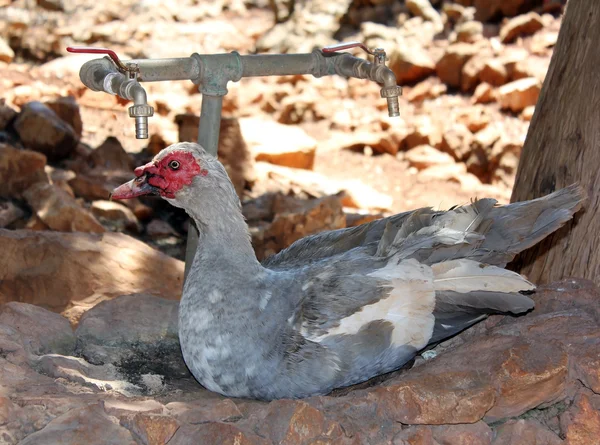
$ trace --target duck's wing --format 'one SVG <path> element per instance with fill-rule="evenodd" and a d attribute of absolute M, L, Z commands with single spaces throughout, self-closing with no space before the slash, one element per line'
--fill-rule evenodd
<path fill-rule="evenodd" d="M 377 246 L 387 226 L 400 227 L 405 220 L 413 211 L 398 214 L 354 227 L 324 232 L 302 238 L 280 252 L 265 259 L 261 265 L 270 269 L 288 269 L 307 265 L 325 258 L 333 257 L 358 247 L 362 247 L 371 252 L 375 252 Z"/>

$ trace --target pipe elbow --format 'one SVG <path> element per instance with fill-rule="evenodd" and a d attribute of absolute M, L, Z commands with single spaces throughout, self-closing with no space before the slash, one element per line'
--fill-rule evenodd
<path fill-rule="evenodd" d="M 104 82 L 106 77 L 111 74 L 119 74 L 112 61 L 106 58 L 101 58 L 99 59 L 94 59 L 84 63 L 80 70 L 79 75 L 83 84 L 94 91 L 105 91 L 104 86 Z"/>

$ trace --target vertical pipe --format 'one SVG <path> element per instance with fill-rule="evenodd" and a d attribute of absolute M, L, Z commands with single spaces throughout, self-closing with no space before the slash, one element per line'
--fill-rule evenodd
<path fill-rule="evenodd" d="M 202 100 L 201 112 L 198 137 L 198 143 L 204 147 L 206 151 L 216 157 L 217 155 L 222 110 L 223 96 L 215 96 L 203 95 Z M 185 261 L 184 284 L 186 280 L 196 252 L 198 241 L 198 231 L 191 219 L 188 230 Z"/>

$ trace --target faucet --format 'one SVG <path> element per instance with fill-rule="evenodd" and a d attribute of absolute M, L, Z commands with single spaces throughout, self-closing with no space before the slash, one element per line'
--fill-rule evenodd
<path fill-rule="evenodd" d="M 403 89 L 397 85 L 394 73 L 386 64 L 386 52 L 381 48 L 370 49 L 360 42 L 349 42 L 329 46 L 303 54 L 273 54 L 241 55 L 235 51 L 230 53 L 203 55 L 195 53 L 186 58 L 120 60 L 116 53 L 110 49 L 89 47 L 67 47 L 68 52 L 79 53 L 106 54 L 103 58 L 91 60 L 85 63 L 80 70 L 80 80 L 93 91 L 103 91 L 133 101 L 128 113 L 135 121 L 136 139 L 148 139 L 148 118 L 155 112 L 147 102 L 147 95 L 140 82 L 175 80 L 190 80 L 199 87 L 202 97 L 198 142 L 209 153 L 216 157 L 218 144 L 223 98 L 227 93 L 227 84 L 231 81 L 236 82 L 245 77 L 311 74 L 317 78 L 327 75 L 337 75 L 371 80 L 381 85 L 380 95 L 387 100 L 389 117 L 399 116 L 399 98 Z M 186 251 L 185 277 L 186 277 L 194 257 L 198 240 L 198 231 L 190 223 Z M 373 62 L 355 57 L 343 50 L 359 47 L 373 57 Z"/>

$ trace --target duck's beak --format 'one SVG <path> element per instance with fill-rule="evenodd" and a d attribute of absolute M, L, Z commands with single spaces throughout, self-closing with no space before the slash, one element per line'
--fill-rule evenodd
<path fill-rule="evenodd" d="M 142 175 L 114 189 L 110 196 L 111 200 L 129 199 L 140 196 L 147 195 L 159 195 L 159 189 L 151 185 L 147 182 L 147 175 Z"/>

